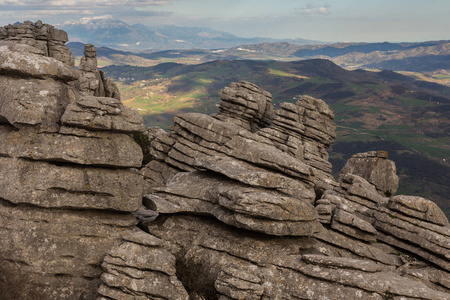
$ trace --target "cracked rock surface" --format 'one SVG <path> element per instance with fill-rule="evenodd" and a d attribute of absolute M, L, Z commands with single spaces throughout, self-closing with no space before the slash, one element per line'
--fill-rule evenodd
<path fill-rule="evenodd" d="M 67 40 L 67 34 L 41 22 L 26 22 L 22 25 L 11 25 L 0 28 L 0 231 L 3 237 L 0 243 L 0 299 L 96 299 L 102 273 L 102 264 L 106 255 L 121 243 L 126 235 L 136 236 L 138 220 L 131 214 L 142 206 L 143 181 L 134 168 L 140 168 L 142 160 L 142 150 L 131 137 L 132 133 L 143 131 L 143 120 L 137 113 L 127 108 L 117 99 L 104 97 L 98 98 L 76 88 L 80 79 L 80 72 L 74 69 L 72 54 L 64 44 Z"/>

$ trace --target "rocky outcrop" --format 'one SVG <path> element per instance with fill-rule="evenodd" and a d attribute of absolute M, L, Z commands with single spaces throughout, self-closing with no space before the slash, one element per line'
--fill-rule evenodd
<path fill-rule="evenodd" d="M 212 116 L 193 113 L 177 115 L 170 133 L 153 127 L 146 132 L 148 142 L 146 150 L 153 158 L 140 172 L 147 184 L 144 206 L 160 215 L 145 224 L 149 233 L 165 241 L 163 247 L 177 257 L 177 274 L 189 293 L 213 299 L 366 299 L 450 299 L 448 256 L 450 238 L 448 222 L 436 205 L 426 199 L 407 196 L 394 196 L 398 183 L 395 166 L 383 150 L 353 155 L 346 164 L 337 181 L 333 179 L 326 149 L 331 145 L 335 137 L 332 110 L 321 100 L 306 96 L 299 97 L 297 103 L 283 103 L 278 110 L 272 109 L 272 96 L 249 82 L 232 84 L 223 91 L 219 114 Z"/>
<path fill-rule="evenodd" d="M 15 43 L 25 44 L 34 47 L 34 53 L 54 58 L 59 61 L 60 61 L 73 68 L 75 63 L 73 54 L 71 52 L 65 44 L 68 40 L 68 36 L 65 31 L 57 29 L 53 26 L 48 24 L 44 24 L 40 21 L 33 23 L 29 21 L 25 21 L 23 24 L 11 25 L 0 27 L 0 40 L 11 41 Z"/>
<path fill-rule="evenodd" d="M 419 197 L 395 195 L 398 182 L 394 164 L 383 150 L 356 154 L 347 163 L 336 181 L 332 176 L 327 150 L 335 138 L 334 114 L 323 100 L 301 95 L 296 103 L 283 103 L 275 110 L 271 94 L 249 82 L 233 83 L 222 92 L 219 114 L 210 116 L 197 113 L 187 113 L 176 116 L 170 133 L 158 128 L 151 128 L 137 138 L 150 161 L 141 167 L 142 151 L 129 135 L 144 131 L 142 119 L 110 94 L 101 94 L 93 45 L 87 45 L 79 71 L 30 45 L 41 39 L 29 33 L 45 24 L 26 24 L 14 29 L 30 37 L 25 44 L 0 41 L 0 221 L 0 298 L 13 299 L 222 299 L 450 299 L 450 226 L 442 211 L 431 201 Z M 0 36 L 5 37 L 8 30 L 1 28 Z"/>
<path fill-rule="evenodd" d="M 387 151 L 370 151 L 370 152 L 355 154 L 350 158 L 338 176 L 338 180 L 342 179 L 342 177 L 349 173 L 360 176 L 365 179 L 370 183 L 373 184 L 381 195 L 388 196 L 394 195 L 397 190 L 399 182 L 394 162 L 387 159 L 388 155 Z"/>
<path fill-rule="evenodd" d="M 126 236 L 138 233 L 136 218 L 131 214 L 142 206 L 142 184 L 140 176 L 130 168 L 140 168 L 142 160 L 142 151 L 129 134 L 143 131 L 143 121 L 139 115 L 113 98 L 91 96 L 73 87 L 81 75 L 72 67 L 73 57 L 64 44 L 68 37 L 65 33 L 39 22 L 32 24 L 27 22 L 23 25 L 0 27 L 0 38 L 8 41 L 0 41 L 0 231 L 3 237 L 0 242 L 0 299 L 95 299 L 102 272 L 101 265 L 106 255 L 121 244 Z"/>
<path fill-rule="evenodd" d="M 120 93 L 118 88 L 116 84 L 110 79 L 105 77 L 103 70 L 97 70 L 96 50 L 93 44 L 85 44 L 84 57 L 81 58 L 79 68 L 81 72 L 80 78 L 76 84 L 77 89 L 90 94 L 94 96 L 101 97 L 107 97 L 114 98 L 120 100 Z"/>

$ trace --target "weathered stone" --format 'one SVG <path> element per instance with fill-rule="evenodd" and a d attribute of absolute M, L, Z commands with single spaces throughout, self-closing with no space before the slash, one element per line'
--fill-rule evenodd
<path fill-rule="evenodd" d="M 377 231 L 371 224 L 351 214 L 340 209 L 335 210 L 333 218 L 331 223 L 331 227 L 336 230 L 364 241 L 372 242 L 376 242 L 376 236 Z"/>
<path fill-rule="evenodd" d="M 260 284 L 262 280 L 258 277 L 241 270 L 233 268 L 229 268 L 221 271 L 218 276 L 214 284 L 214 286 L 218 293 L 225 295 L 233 299 L 261 299 L 262 295 L 264 291 L 264 287 Z"/>
<path fill-rule="evenodd" d="M 44 24 L 40 21 L 38 21 L 34 24 L 31 22 L 26 21 L 22 24 L 12 25 L 8 25 L 4 27 L 0 27 L 0 40 L 10 41 L 21 44 L 29 45 L 38 49 L 39 49 L 40 53 L 46 56 L 52 57 L 66 64 L 73 69 L 74 66 L 74 57 L 73 55 L 65 44 L 68 40 L 68 36 L 66 32 L 62 30 L 59 30 L 48 24 Z"/>
<path fill-rule="evenodd" d="M 179 170 L 172 167 L 165 163 L 154 160 L 146 165 L 140 169 L 140 175 L 142 175 L 145 181 L 144 188 L 144 194 L 152 193 L 152 187 L 164 186 L 168 181 L 171 178 L 179 172 Z"/>
<path fill-rule="evenodd" d="M 154 188 L 157 197 L 146 196 L 152 201 L 158 212 L 163 213 L 182 212 L 207 213 L 228 224 L 247 229 L 264 232 L 276 235 L 309 235 L 321 229 L 317 219 L 317 214 L 312 205 L 305 201 L 289 197 L 279 193 L 258 188 L 247 187 L 219 177 L 215 178 L 201 173 L 179 173 L 170 180 L 165 187 Z M 194 185 L 197 189 L 190 189 Z"/>
<path fill-rule="evenodd" d="M 229 157 L 223 156 L 208 156 L 198 155 L 194 162 L 194 166 L 204 168 L 224 175 L 230 178 L 249 185 L 263 187 L 269 189 L 274 189 L 294 197 L 295 198 L 307 201 L 312 203 L 315 198 L 315 194 L 313 190 L 309 185 L 278 173 L 269 171 Z"/>
<path fill-rule="evenodd" d="M 335 136 L 335 126 L 332 121 L 334 115 L 323 108 L 325 104 L 322 100 L 304 96 L 295 104 L 291 103 L 282 103 L 279 110 L 276 110 L 276 115 L 271 125 L 256 132 L 260 135 L 271 140 L 277 148 L 302 161 L 313 168 L 316 179 L 321 185 L 330 187 L 334 180 L 331 175 L 331 165 L 328 161 L 328 154 L 326 150 L 331 144 Z"/>
<path fill-rule="evenodd" d="M 259 166 L 266 167 L 280 171 L 292 176 L 303 178 L 312 181 L 311 172 L 306 164 L 281 151 L 273 146 L 265 139 L 249 132 L 242 132 L 243 130 L 232 124 L 220 121 L 208 116 L 195 113 L 180 115 L 174 118 L 174 122 L 181 127 L 195 135 L 202 137 L 206 143 L 199 142 L 199 145 L 215 150 L 236 158 L 255 164 Z"/>
<path fill-rule="evenodd" d="M 120 243 L 124 235 L 125 243 L 136 245 L 133 249 L 162 244 L 157 238 L 136 233 L 137 219 L 130 213 L 142 207 L 142 182 L 137 170 L 124 168 L 141 167 L 142 151 L 129 135 L 110 131 L 131 132 L 143 130 L 143 120 L 116 100 L 108 98 L 94 99 L 81 95 L 74 87 L 79 74 L 73 67 L 73 56 L 64 44 L 67 40 L 67 34 L 41 22 L 25 22 L 21 25 L 10 25 L 0 28 L 0 38 L 9 41 L 0 43 L 0 232 L 4 238 L 0 243 L 0 299 L 79 299 L 94 300 L 102 272 L 100 267 L 107 252 Z M 62 126 L 61 118 L 70 105 L 77 107 L 77 102 L 87 107 L 86 111 L 100 115 L 110 114 L 110 127 L 100 131 L 90 127 L 86 130 L 74 122 L 76 126 Z M 133 256 L 131 252 L 124 254 L 117 250 L 117 255 L 121 254 L 128 264 L 137 267 L 143 267 L 146 255 Z M 174 282 L 174 266 L 162 264 L 160 269 L 171 274 L 167 276 Z M 160 261 L 158 254 L 166 251 L 161 249 L 153 256 Z M 129 267 L 122 267 L 135 275 L 135 270 Z"/>
<path fill-rule="evenodd" d="M 269 124 L 273 116 L 274 111 L 272 104 L 273 99 L 271 94 L 261 89 L 253 83 L 243 81 L 240 83 L 231 83 L 229 87 L 225 87 L 221 96 L 220 113 L 217 117 L 223 120 L 229 120 L 230 122 L 234 122 L 239 126 L 253 132 L 259 128 Z"/>
<path fill-rule="evenodd" d="M 378 194 L 374 185 L 371 184 L 361 177 L 353 174 L 348 173 L 340 179 L 344 182 L 340 186 L 346 189 L 349 194 L 366 199 L 376 204 L 384 206 L 388 203 L 388 199 Z"/>
<path fill-rule="evenodd" d="M 365 179 L 370 183 L 372 183 L 383 196 L 389 196 L 394 195 L 397 189 L 399 181 L 396 171 L 395 163 L 392 161 L 387 159 L 387 151 L 370 151 L 372 152 L 361 153 L 353 155 L 347 162 L 339 174 L 338 179 L 342 178 L 345 174 L 349 173 L 357 175 Z"/>
<path fill-rule="evenodd" d="M 55 162 L 66 162 L 87 165 L 119 167 L 140 167 L 142 159 L 142 152 L 140 148 L 129 135 L 122 134 L 104 133 L 101 138 L 81 137 L 77 137 L 55 133 L 38 133 L 34 128 L 24 128 L 17 130 L 10 126 L 4 125 L 0 125 L 0 156 L 17 157 L 36 160 Z"/>
<path fill-rule="evenodd" d="M 116 84 L 110 79 L 105 77 L 103 70 L 97 70 L 97 66 L 96 51 L 95 47 L 91 44 L 85 44 L 84 56 L 80 60 L 79 68 L 81 73 L 79 80 L 74 84 L 77 89 L 85 93 L 89 94 L 93 96 L 102 97 L 107 97 L 114 98 L 120 101 L 120 93 L 118 88 Z"/>
<path fill-rule="evenodd" d="M 24 203 L 44 207 L 49 207 L 95 209 L 108 209 L 131 212 L 137 210 L 141 201 L 142 187 L 139 175 L 125 170 L 121 170 L 67 166 L 61 166 L 44 162 L 4 157 L 0 157 L 0 197 L 14 203 Z"/>
<path fill-rule="evenodd" d="M 383 238 L 385 242 L 390 243 L 394 246 L 400 245 L 405 248 L 403 244 L 405 240 L 411 246 L 407 246 L 407 250 L 416 254 L 450 272 L 450 235 L 446 232 L 438 232 L 430 230 L 423 226 L 423 221 L 402 217 L 402 216 L 395 212 L 385 212 L 379 211 L 374 214 L 376 220 L 374 227 L 388 234 L 394 238 L 392 239 L 391 237 Z"/>
<path fill-rule="evenodd" d="M 57 132 L 59 129 L 59 120 L 64 111 L 65 107 L 70 103 L 75 101 L 76 96 L 73 90 L 68 86 L 62 83 L 51 80 L 27 79 L 20 79 L 3 76 L 0 75 L 0 123 L 8 123 L 17 128 L 27 125 L 37 126 L 40 131 L 49 132 Z"/>
<path fill-rule="evenodd" d="M 0 44 L 7 55 L 1 60 L 0 127 L 0 232 L 4 238 L 0 242 L 0 295 L 4 286 L 19 286 L 20 299 L 121 299 L 262 299 L 450 299 L 449 261 L 450 229 L 443 213 L 427 199 L 404 196 L 385 198 L 395 192 L 395 169 L 383 151 L 354 155 L 349 162 L 353 169 L 344 171 L 338 184 L 332 177 L 327 150 L 335 138 L 334 114 L 324 101 L 307 96 L 299 96 L 297 103 L 284 103 L 274 112 L 271 94 L 248 82 L 234 83 L 224 90 L 219 113 L 213 116 L 190 113 L 177 116 L 169 133 L 154 127 L 138 137 L 146 155 L 145 167 L 140 170 L 127 168 L 141 166 L 142 152 L 127 133 L 143 132 L 143 118 L 120 103 L 118 89 L 97 67 L 95 46 L 87 45 L 80 66 L 81 78 L 67 85 L 67 81 L 74 79 L 71 56 L 66 51 L 67 34 L 41 22 L 0 27 L 0 39 L 15 40 L 24 45 Z M 24 63 L 6 61 L 7 57 L 25 53 Z M 51 65 L 44 64 L 48 55 L 66 64 L 50 59 Z M 142 181 L 147 195 L 142 199 Z M 137 230 L 135 224 L 151 233 Z"/>
<path fill-rule="evenodd" d="M 175 275 L 175 256 L 168 251 L 161 247 L 161 240 L 151 236 L 145 237 L 143 232 L 139 233 L 135 232 L 124 237 L 127 239 L 118 246 L 113 248 L 104 259 L 102 266 L 104 272 L 101 276 L 102 285 L 98 289 L 99 294 L 109 298 L 118 300 L 127 299 L 152 299 L 156 297 L 159 299 L 188 299 L 188 295 L 186 291 Z M 145 241 L 141 243 L 141 239 Z"/>
<path fill-rule="evenodd" d="M 83 128 L 89 130 L 107 130 L 115 132 L 133 133 L 142 132 L 144 131 L 144 126 L 142 118 L 137 112 L 127 107 L 123 106 L 119 100 L 112 98 L 105 98 L 90 96 L 85 96 L 78 101 L 69 105 L 61 118 L 61 121 L 63 125 Z"/>
<path fill-rule="evenodd" d="M 0 199 L 0 232 L 3 237 L 0 241 L 0 246 L 2 250 L 0 258 L 2 273 L 0 277 L 8 276 L 2 279 L 2 283 L 7 282 L 14 284 L 8 288 L 22 289 L 20 293 L 20 299 L 36 299 L 37 295 L 42 299 L 78 299 L 82 296 L 88 299 L 95 299 L 95 291 L 101 272 L 100 265 L 106 252 L 121 240 L 121 235 L 131 231 L 137 221 L 130 215 L 103 211 L 73 210 L 56 208 L 47 209 L 24 205 L 13 205 L 7 201 Z"/>
<path fill-rule="evenodd" d="M 53 58 L 35 54 L 36 50 L 32 47 L 23 45 L 19 46 L 12 46 L 11 43 L 4 43 L 0 42 L 0 72 L 4 74 L 8 72 L 25 77 L 30 77 L 42 79 L 45 78 L 52 78 L 66 82 L 75 80 L 79 78 L 78 72 L 65 64 Z"/>
<path fill-rule="evenodd" d="M 384 270 L 383 266 L 370 261 L 359 260 L 347 258 L 329 257 L 322 255 L 318 255 L 306 254 L 302 256 L 302 260 L 310 264 L 319 265 L 326 267 L 334 267 L 344 269 L 360 270 L 366 272 L 379 272 Z"/>
<path fill-rule="evenodd" d="M 333 246 L 327 243 L 314 246 L 313 239 L 301 238 L 285 238 L 265 236 L 250 236 L 239 233 L 228 227 L 214 221 L 199 217 L 172 216 L 159 223 L 149 226 L 150 232 L 172 243 L 181 244 L 183 251 L 187 251 L 184 257 L 187 264 L 184 268 L 193 268 L 200 271 L 199 262 L 208 271 L 208 275 L 197 275 L 202 281 L 204 285 L 211 284 L 223 299 L 276 299 L 281 295 L 286 298 L 325 299 L 333 295 L 333 299 L 383 299 L 387 297 L 400 297 L 430 299 L 450 299 L 449 294 L 429 287 L 419 281 L 398 275 L 384 265 L 354 257 L 328 257 L 323 255 L 299 254 L 295 248 L 308 249 L 312 246 L 323 251 L 332 250 Z M 177 252 L 176 248 L 168 246 L 172 251 Z M 368 252 L 379 257 L 378 253 Z M 350 254 L 341 252 L 342 256 Z M 207 232 L 201 228 L 208 228 Z"/>
<path fill-rule="evenodd" d="M 414 196 L 409 196 L 399 195 L 390 198 L 388 205 L 390 209 L 403 213 L 409 216 L 440 225 L 444 226 L 448 226 L 449 222 L 445 215 L 439 208 L 436 204 L 429 200 L 420 197 Z"/>

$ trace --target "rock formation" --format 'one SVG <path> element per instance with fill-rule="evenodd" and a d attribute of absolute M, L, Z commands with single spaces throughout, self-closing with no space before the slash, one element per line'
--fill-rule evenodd
<path fill-rule="evenodd" d="M 419 197 L 395 195 L 398 183 L 394 164 L 383 150 L 357 154 L 349 160 L 336 181 L 332 176 L 327 150 L 335 138 L 334 114 L 324 101 L 307 96 L 300 97 L 297 103 L 283 103 L 275 110 L 271 94 L 248 82 L 233 83 L 222 92 L 219 114 L 211 116 L 186 112 L 175 117 L 170 132 L 152 127 L 140 136 L 141 147 L 152 159 L 142 167 L 142 151 L 130 135 L 144 131 L 141 117 L 100 87 L 93 46 L 88 44 L 79 70 L 75 70 L 68 61 L 41 49 L 51 38 L 38 32 L 54 31 L 51 26 L 38 22 L 0 28 L 0 53 L 0 230 L 3 237 L 0 243 L 0 299 L 222 299 L 450 299 L 450 225 L 444 214 L 433 202 Z M 62 42 L 59 53 L 66 52 Z"/>
<path fill-rule="evenodd" d="M 160 214 L 155 221 L 144 223 L 149 233 L 165 241 L 164 247 L 178 258 L 178 275 L 193 299 L 329 299 L 450 299 L 450 226 L 442 211 L 431 201 L 419 197 L 394 196 L 398 183 L 394 163 L 388 159 L 385 150 L 355 154 L 347 163 L 337 180 L 333 179 L 326 149 L 332 144 L 335 136 L 332 111 L 323 101 L 306 96 L 300 97 L 297 103 L 283 103 L 278 110 L 273 110 L 271 94 L 250 83 L 233 83 L 222 92 L 220 113 L 213 116 L 192 113 L 177 115 L 169 133 L 157 128 L 151 128 L 145 133 L 149 141 L 146 150 L 153 158 L 140 172 L 146 181 L 145 207 Z"/>
<path fill-rule="evenodd" d="M 62 30 L 59 30 L 48 24 L 44 24 L 40 21 L 33 23 L 29 21 L 25 21 L 23 24 L 17 25 L 8 25 L 4 27 L 0 27 L 0 40 L 11 41 L 15 43 L 25 44 L 34 47 L 33 52 L 34 53 L 54 58 L 64 63 L 73 68 L 75 63 L 73 54 L 70 51 L 65 44 L 68 40 L 68 36 L 66 32 Z"/>
<path fill-rule="evenodd" d="M 137 231 L 136 220 L 131 213 L 140 207 L 142 196 L 142 183 L 138 174 L 129 169 L 141 167 L 142 151 L 129 134 L 143 131 L 143 120 L 136 112 L 122 105 L 120 101 L 113 98 L 95 97 L 73 88 L 79 77 L 79 72 L 72 67 L 73 57 L 64 43 L 67 39 L 67 34 L 42 23 L 31 24 L 27 22 L 23 25 L 0 27 L 0 37 L 7 41 L 0 41 L 0 230 L 2 237 L 0 244 L 0 299 L 95 299 L 103 260 L 112 248 L 121 243 L 124 236 L 131 235 Z"/>
<path fill-rule="evenodd" d="M 84 54 L 85 56 L 81 58 L 79 68 L 81 72 L 80 77 L 76 84 L 77 89 L 90 94 L 94 96 L 101 97 L 108 97 L 115 98 L 120 100 L 120 93 L 115 83 L 110 79 L 105 77 L 103 70 L 97 70 L 97 66 L 96 51 L 95 47 L 91 44 L 86 44 L 85 47 Z"/>

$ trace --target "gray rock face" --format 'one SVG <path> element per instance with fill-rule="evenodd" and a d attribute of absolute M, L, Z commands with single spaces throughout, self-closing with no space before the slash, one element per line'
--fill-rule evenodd
<path fill-rule="evenodd" d="M 51 133 L 41 133 L 32 127 L 24 127 L 18 130 L 11 126 L 6 124 L 0 126 L 0 139 L 2 142 L 0 145 L 0 156 L 20 158 L 31 160 L 61 162 L 73 163 L 83 165 L 89 165 L 111 167 L 131 167 L 140 168 L 142 160 L 142 152 L 140 148 L 129 135 L 120 133 L 100 132 L 95 132 L 95 137 L 78 136 L 75 138 L 71 134 Z"/>
<path fill-rule="evenodd" d="M 334 180 L 331 176 L 331 165 L 328 161 L 328 155 L 327 148 L 332 144 L 335 137 L 335 126 L 333 122 L 334 114 L 322 100 L 307 96 L 301 96 L 296 104 L 290 103 L 282 103 L 279 110 L 276 110 L 274 119 L 271 125 L 262 129 L 257 133 L 271 140 L 277 148 L 306 163 L 313 169 L 317 179 L 321 181 L 322 185 L 329 186 L 334 184 Z"/>
<path fill-rule="evenodd" d="M 0 123 L 7 123 L 12 125 L 17 128 L 24 126 L 33 126 L 44 132 L 57 132 L 59 129 L 59 121 L 63 113 L 66 106 L 76 99 L 75 91 L 68 85 L 64 83 L 52 80 L 44 80 L 27 77 L 21 78 L 12 78 L 4 75 L 0 75 Z"/>
<path fill-rule="evenodd" d="M 40 21 L 34 23 L 26 21 L 20 25 L 8 25 L 0 28 L 0 40 L 11 41 L 15 43 L 25 44 L 36 48 L 35 52 L 39 51 L 43 55 L 51 57 L 66 64 L 70 67 L 74 68 L 74 57 L 73 55 L 65 44 L 68 40 L 68 36 L 66 32 L 62 30 L 59 30 L 48 24 L 44 24 Z"/>
<path fill-rule="evenodd" d="M 423 283 L 413 277 L 402 276 L 396 267 L 378 263 L 359 253 L 325 242 L 318 238 L 293 237 L 255 236 L 238 232 L 232 227 L 226 226 L 215 220 L 192 216 L 173 215 L 149 226 L 150 232 L 162 239 L 181 246 L 182 252 L 167 244 L 167 249 L 183 257 L 184 268 L 198 270 L 197 264 L 201 263 L 208 272 L 196 275 L 205 284 L 212 282 L 216 294 L 225 299 L 276 299 L 281 295 L 286 298 L 315 299 L 335 299 L 384 299 L 391 297 L 418 299 L 450 299 L 449 294 L 436 285 Z M 367 254 L 376 253 L 376 247 L 360 242 L 360 248 L 364 245 L 369 248 Z M 199 286 L 197 293 L 206 292 L 207 287 Z M 395 262 L 396 255 L 389 254 Z M 353 239 L 353 246 L 359 244 Z"/>
<path fill-rule="evenodd" d="M 436 204 L 429 200 L 419 197 L 415 196 L 411 196 L 397 195 L 398 196 L 391 197 L 388 206 L 392 210 L 400 212 L 408 216 L 433 223 L 438 225 L 447 226 L 449 225 L 449 222 L 443 213 Z"/>
<path fill-rule="evenodd" d="M 272 103 L 273 99 L 270 93 L 261 89 L 253 83 L 247 82 L 242 82 L 240 83 L 232 83 L 229 87 L 225 87 L 221 96 L 220 109 L 221 113 L 217 117 L 222 120 L 232 119 L 234 123 L 250 131 L 254 132 L 258 130 L 258 128 L 267 126 L 271 121 L 273 117 L 274 111 Z"/>
<path fill-rule="evenodd" d="M 370 152 L 355 154 L 348 160 L 338 177 L 339 180 L 348 173 L 354 174 L 362 177 L 375 186 L 381 195 L 386 196 L 394 195 L 397 190 L 399 181 L 396 171 L 395 163 L 392 161 L 387 159 L 388 155 L 387 151 L 370 151 Z"/>
<path fill-rule="evenodd" d="M 69 104 L 61 118 L 62 124 L 66 126 L 81 128 L 88 130 L 100 131 L 104 130 L 116 132 L 131 133 L 135 133 L 142 132 L 144 129 L 142 119 L 137 112 L 127 107 L 123 106 L 119 100 L 113 98 L 89 96 L 86 95 L 74 103 Z"/>
<path fill-rule="evenodd" d="M 0 45 L 0 231 L 4 237 L 0 243 L 1 251 L 0 299 L 96 299 L 102 271 L 101 265 L 107 253 L 123 242 L 124 236 L 137 231 L 137 220 L 131 213 L 141 208 L 143 183 L 137 171 L 133 172 L 129 168 L 140 168 L 142 160 L 142 151 L 129 134 L 143 131 L 143 121 L 137 113 L 125 107 L 117 99 L 87 95 L 75 88 L 73 82 L 79 79 L 79 72 L 74 69 L 70 59 L 71 54 L 64 44 L 68 37 L 65 33 L 43 24 L 27 22 L 23 25 L 6 26 L 0 29 L 0 39 L 6 39 Z"/>
<path fill-rule="evenodd" d="M 177 278 L 175 265 L 176 259 L 174 255 L 162 247 L 163 241 L 157 238 L 142 232 L 133 232 L 123 238 L 123 242 L 119 246 L 112 248 L 104 260 L 102 266 L 105 271 L 101 277 L 101 284 L 98 290 L 101 299 L 140 299 L 152 299 L 155 294 L 161 299 L 189 299 L 189 295 L 182 284 Z"/>
<path fill-rule="evenodd" d="M 5 72 L 9 72 L 18 73 L 22 75 L 42 79 L 49 78 L 53 78 L 58 80 L 69 81 L 75 80 L 79 78 L 79 73 L 74 69 L 58 60 L 52 59 L 49 57 L 43 56 L 41 52 L 30 46 L 26 45 L 18 44 L 11 42 L 0 41 L 0 67 Z"/>
<path fill-rule="evenodd" d="M 105 78 L 103 70 L 98 71 L 97 69 L 96 48 L 91 44 L 86 44 L 85 47 L 84 54 L 85 56 L 81 58 L 79 68 L 81 72 L 80 78 L 75 85 L 78 90 L 82 91 L 94 96 L 101 97 L 107 97 L 114 98 L 120 100 L 120 93 L 116 84 L 112 80 Z"/>
<path fill-rule="evenodd" d="M 153 221 L 143 222 L 150 233 L 165 241 L 164 247 L 177 257 L 177 274 L 193 299 L 207 299 L 209 295 L 224 299 L 318 299 L 450 299 L 448 252 L 449 247 L 448 222 L 436 205 L 421 197 L 393 196 L 399 184 L 394 165 L 383 150 L 353 155 L 340 175 L 339 181 L 333 180 L 326 150 L 335 137 L 332 110 L 321 100 L 303 95 L 296 104 L 282 103 L 276 112 L 266 106 L 272 102 L 272 97 L 251 83 L 232 84 L 224 90 L 219 114 L 211 116 L 192 113 L 177 115 L 170 133 L 154 128 L 145 132 L 149 142 L 146 149 L 153 160 L 140 171 L 147 181 L 150 192 L 145 197 L 144 206 L 160 215 Z M 440 276 L 430 277 L 431 271 L 439 272 Z M 188 280 L 195 274 L 196 281 Z"/>

